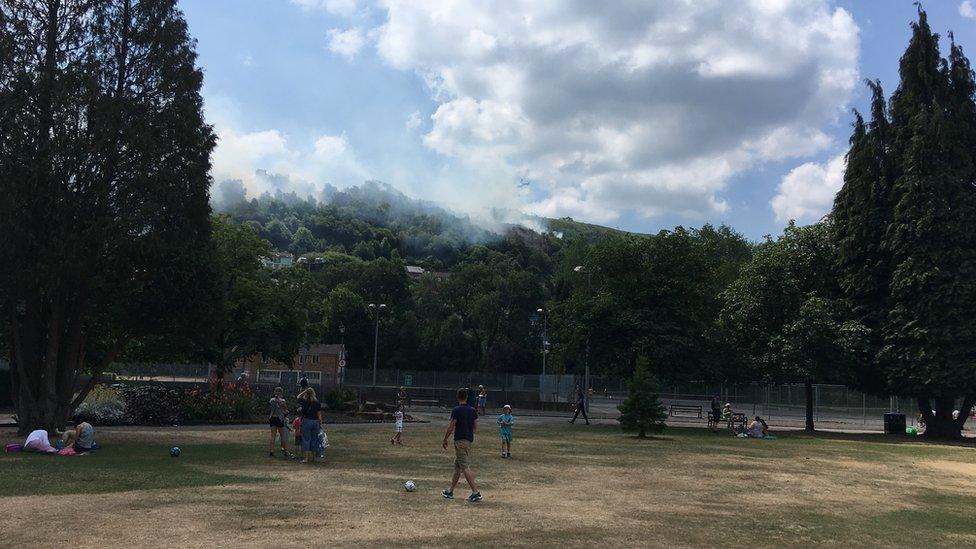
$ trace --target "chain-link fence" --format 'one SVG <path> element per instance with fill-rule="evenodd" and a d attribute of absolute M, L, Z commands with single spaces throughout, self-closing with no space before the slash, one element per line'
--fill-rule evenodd
<path fill-rule="evenodd" d="M 506 402 L 518 403 L 524 410 L 568 411 L 576 400 L 576 387 L 587 385 L 581 375 L 548 375 L 377 369 L 375 383 L 372 369 L 346 369 L 341 383 L 363 394 L 385 399 L 403 387 L 420 401 L 449 403 L 456 388 L 484 386 L 487 390 L 489 407 L 497 407 Z M 722 404 L 730 403 L 735 411 L 751 416 L 758 415 L 777 423 L 802 423 L 805 417 L 806 395 L 804 385 L 769 385 L 758 383 L 727 385 L 699 383 L 664 387 L 659 396 L 669 411 L 672 405 L 692 408 L 691 421 L 698 421 L 696 410 L 700 406 L 704 422 L 714 396 L 718 396 Z M 813 385 L 813 414 L 816 422 L 871 426 L 875 427 L 883 421 L 883 415 L 891 410 L 905 413 L 909 424 L 914 423 L 917 412 L 914 399 L 902 397 L 869 395 L 838 385 Z M 203 382 L 210 376 L 214 366 L 206 364 L 153 363 L 115 363 L 108 369 L 117 379 L 140 381 Z M 617 407 L 626 395 L 626 380 L 601 376 L 590 376 L 588 402 L 591 415 L 598 417 L 618 417 Z"/>

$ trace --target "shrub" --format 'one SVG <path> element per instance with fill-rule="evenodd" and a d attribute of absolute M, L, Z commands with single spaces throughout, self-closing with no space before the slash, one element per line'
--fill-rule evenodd
<path fill-rule="evenodd" d="M 328 391 L 325 395 L 324 402 L 328 409 L 334 411 L 345 411 L 351 409 L 358 396 L 355 390 L 347 387 L 342 387 Z"/>
<path fill-rule="evenodd" d="M 118 424 L 123 422 L 125 415 L 125 404 L 119 391 L 114 388 L 103 385 L 98 385 L 90 391 L 83 403 L 76 409 L 75 413 L 79 418 L 92 424 L 105 425 Z"/>
<path fill-rule="evenodd" d="M 191 389 L 184 392 L 183 398 L 180 409 L 185 421 L 217 421 L 250 420 L 260 413 L 260 401 L 248 386 L 240 387 L 234 384 L 211 381 L 206 389 Z"/>
<path fill-rule="evenodd" d="M 662 432 L 665 427 L 666 412 L 659 399 L 660 386 L 658 382 L 645 365 L 639 363 L 632 379 L 628 385 L 629 392 L 625 401 L 618 407 L 620 414 L 618 420 L 625 431 L 637 431 L 639 437 L 644 438 L 647 432 Z"/>
<path fill-rule="evenodd" d="M 142 385 L 138 386 L 125 386 L 121 391 L 125 407 L 125 413 L 124 418 L 126 422 L 136 424 L 159 425 L 180 423 L 181 417 L 183 396 L 181 391 L 160 385 Z"/>

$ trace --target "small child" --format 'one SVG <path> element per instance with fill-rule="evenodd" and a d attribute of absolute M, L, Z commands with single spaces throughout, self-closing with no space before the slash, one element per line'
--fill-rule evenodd
<path fill-rule="evenodd" d="M 516 419 L 511 413 L 512 409 L 511 406 L 506 404 L 503 408 L 503 414 L 499 416 L 497 421 L 500 427 L 501 447 L 501 458 L 511 458 L 512 426 Z"/>
<path fill-rule="evenodd" d="M 300 410 L 296 415 L 296 416 L 292 423 L 292 428 L 294 432 L 295 444 L 297 449 L 301 450 L 302 441 L 301 424 L 301 419 L 302 421 Z"/>
<path fill-rule="evenodd" d="M 391 440 L 391 444 L 395 444 L 402 445 L 402 437 L 404 416 L 403 409 L 403 404 L 399 404 L 397 410 L 394 415 L 395 422 L 394 427 L 395 433 Z"/>

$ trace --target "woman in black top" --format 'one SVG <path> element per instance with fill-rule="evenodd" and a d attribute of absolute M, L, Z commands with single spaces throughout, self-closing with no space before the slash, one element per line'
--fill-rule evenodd
<path fill-rule="evenodd" d="M 302 422 L 301 421 L 302 443 L 302 450 L 305 457 L 302 463 L 307 463 L 314 462 L 316 457 L 319 453 L 319 436 L 322 424 L 321 405 L 317 398 L 313 388 L 307 388 L 298 395 L 298 400 L 301 406 Z"/>

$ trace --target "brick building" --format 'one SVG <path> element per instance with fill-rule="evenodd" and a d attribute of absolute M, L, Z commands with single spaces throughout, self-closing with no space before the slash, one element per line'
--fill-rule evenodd
<path fill-rule="evenodd" d="M 311 386 L 321 388 L 335 387 L 342 384 L 345 367 L 345 352 L 343 344 L 311 344 L 300 348 L 291 365 L 272 360 L 265 360 L 259 353 L 235 364 L 237 370 L 246 370 L 252 384 L 283 386 L 286 390 L 297 386 L 302 373 L 306 375 Z"/>

